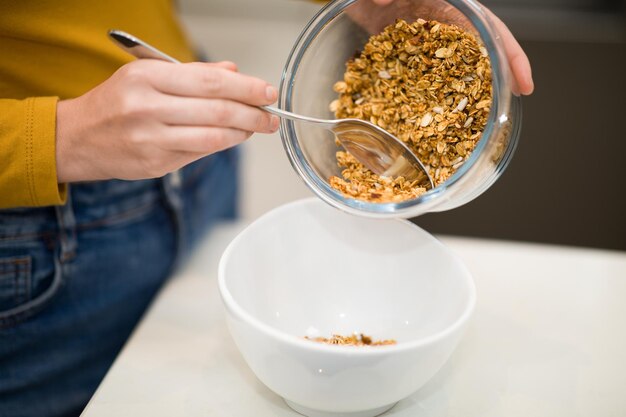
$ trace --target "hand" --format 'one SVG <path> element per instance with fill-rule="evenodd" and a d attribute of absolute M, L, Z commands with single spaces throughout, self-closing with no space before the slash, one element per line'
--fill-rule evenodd
<path fill-rule="evenodd" d="M 507 57 L 515 82 L 513 92 L 517 94 L 528 95 L 532 94 L 534 87 L 530 63 L 528 58 L 519 44 L 505 24 L 488 9 L 481 5 L 488 16 L 493 22 L 503 41 Z M 354 10 L 353 13 L 358 16 L 356 20 L 362 23 L 367 20 L 371 20 L 371 16 L 384 16 L 385 9 L 395 1 L 401 4 L 397 7 L 407 7 L 398 0 L 364 0 L 354 4 L 363 10 Z M 428 7 L 429 0 L 424 0 L 424 6 Z M 372 6 L 366 6 L 369 1 Z M 379 9 L 372 11 L 372 7 Z M 380 32 L 382 28 L 375 31 Z"/>
<path fill-rule="evenodd" d="M 530 95 L 534 90 L 534 83 L 532 77 L 532 72 L 529 60 L 522 48 L 508 28 L 499 18 L 488 9 L 481 5 L 483 9 L 493 22 L 503 41 L 507 58 L 515 81 L 514 94 Z"/>
<path fill-rule="evenodd" d="M 277 91 L 265 81 L 238 73 L 235 64 L 227 62 L 213 64 L 201 63 L 175 64 L 154 60 L 136 60 L 123 66 L 106 81 L 80 97 L 59 102 L 57 108 L 57 137 L 56 141 L 57 179 L 59 183 L 108 179 L 126 179 L 130 180 L 160 177 L 202 157 L 236 145 L 250 137 L 253 132 L 269 133 L 278 130 L 279 119 L 255 107 L 273 103 L 277 97 Z"/>

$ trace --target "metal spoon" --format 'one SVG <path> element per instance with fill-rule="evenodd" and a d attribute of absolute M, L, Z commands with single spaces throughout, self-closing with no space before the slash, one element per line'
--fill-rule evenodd
<path fill-rule="evenodd" d="M 358 119 L 341 119 L 331 120 L 319 119 L 300 115 L 268 106 L 259 106 L 259 108 L 280 117 L 296 121 L 304 121 L 332 131 L 344 148 L 366 167 L 376 174 L 388 177 L 396 177 L 401 176 L 410 181 L 416 180 L 421 184 L 430 189 L 434 187 L 433 180 L 421 162 L 405 144 L 387 131 L 369 122 Z M 137 58 L 159 59 L 175 63 L 181 62 L 134 36 L 120 30 L 110 30 L 109 35 L 121 48 Z"/>

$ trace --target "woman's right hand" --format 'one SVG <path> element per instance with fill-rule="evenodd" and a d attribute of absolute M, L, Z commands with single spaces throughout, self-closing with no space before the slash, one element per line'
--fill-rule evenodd
<path fill-rule="evenodd" d="M 250 137 L 253 132 L 270 133 L 278 129 L 279 119 L 255 107 L 273 103 L 277 97 L 277 91 L 265 81 L 238 73 L 235 64 L 229 62 L 176 64 L 146 59 L 131 62 L 122 67 L 103 83 L 78 98 L 60 101 L 57 107 L 57 137 L 56 141 L 57 179 L 59 183 L 108 179 L 142 179 L 160 177 L 202 157 L 236 145 Z"/>

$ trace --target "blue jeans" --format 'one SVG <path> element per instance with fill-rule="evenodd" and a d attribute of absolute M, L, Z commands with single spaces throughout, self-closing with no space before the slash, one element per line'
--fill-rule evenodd
<path fill-rule="evenodd" d="M 216 220 L 235 217 L 236 213 L 237 179 L 237 152 L 229 150 L 203 159 L 181 170 L 179 176 L 169 175 L 161 179 L 138 181 L 107 181 L 72 185 L 68 203 L 61 207 L 0 210 L 0 417 L 43 417 L 79 415 L 154 296 L 178 263 L 187 255 L 194 244 Z"/>

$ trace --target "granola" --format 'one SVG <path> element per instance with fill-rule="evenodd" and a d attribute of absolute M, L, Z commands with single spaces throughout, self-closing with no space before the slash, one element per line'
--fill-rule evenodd
<path fill-rule="evenodd" d="M 446 181 L 470 155 L 479 140 L 486 125 L 492 101 L 491 68 L 486 50 L 472 34 L 454 25 L 420 19 L 411 24 L 399 19 L 379 34 L 371 36 L 361 52 L 347 63 L 343 81 L 336 82 L 333 87 L 340 97 L 329 105 L 336 118 L 357 118 L 370 121 L 397 136 L 420 158 L 437 186 Z M 336 155 L 338 164 L 342 169 L 341 177 L 334 176 L 329 179 L 331 186 L 348 197 L 375 202 L 401 201 L 418 197 L 427 190 L 422 185 L 406 181 L 403 177 L 385 178 L 372 173 L 345 151 L 338 151 Z"/>
<path fill-rule="evenodd" d="M 393 339 L 374 340 L 370 337 L 361 333 L 355 333 L 349 336 L 345 336 L 334 334 L 329 338 L 319 337 L 311 338 L 307 336 L 303 338 L 316 342 L 334 345 L 359 346 L 374 346 L 393 345 L 398 343 Z"/>

